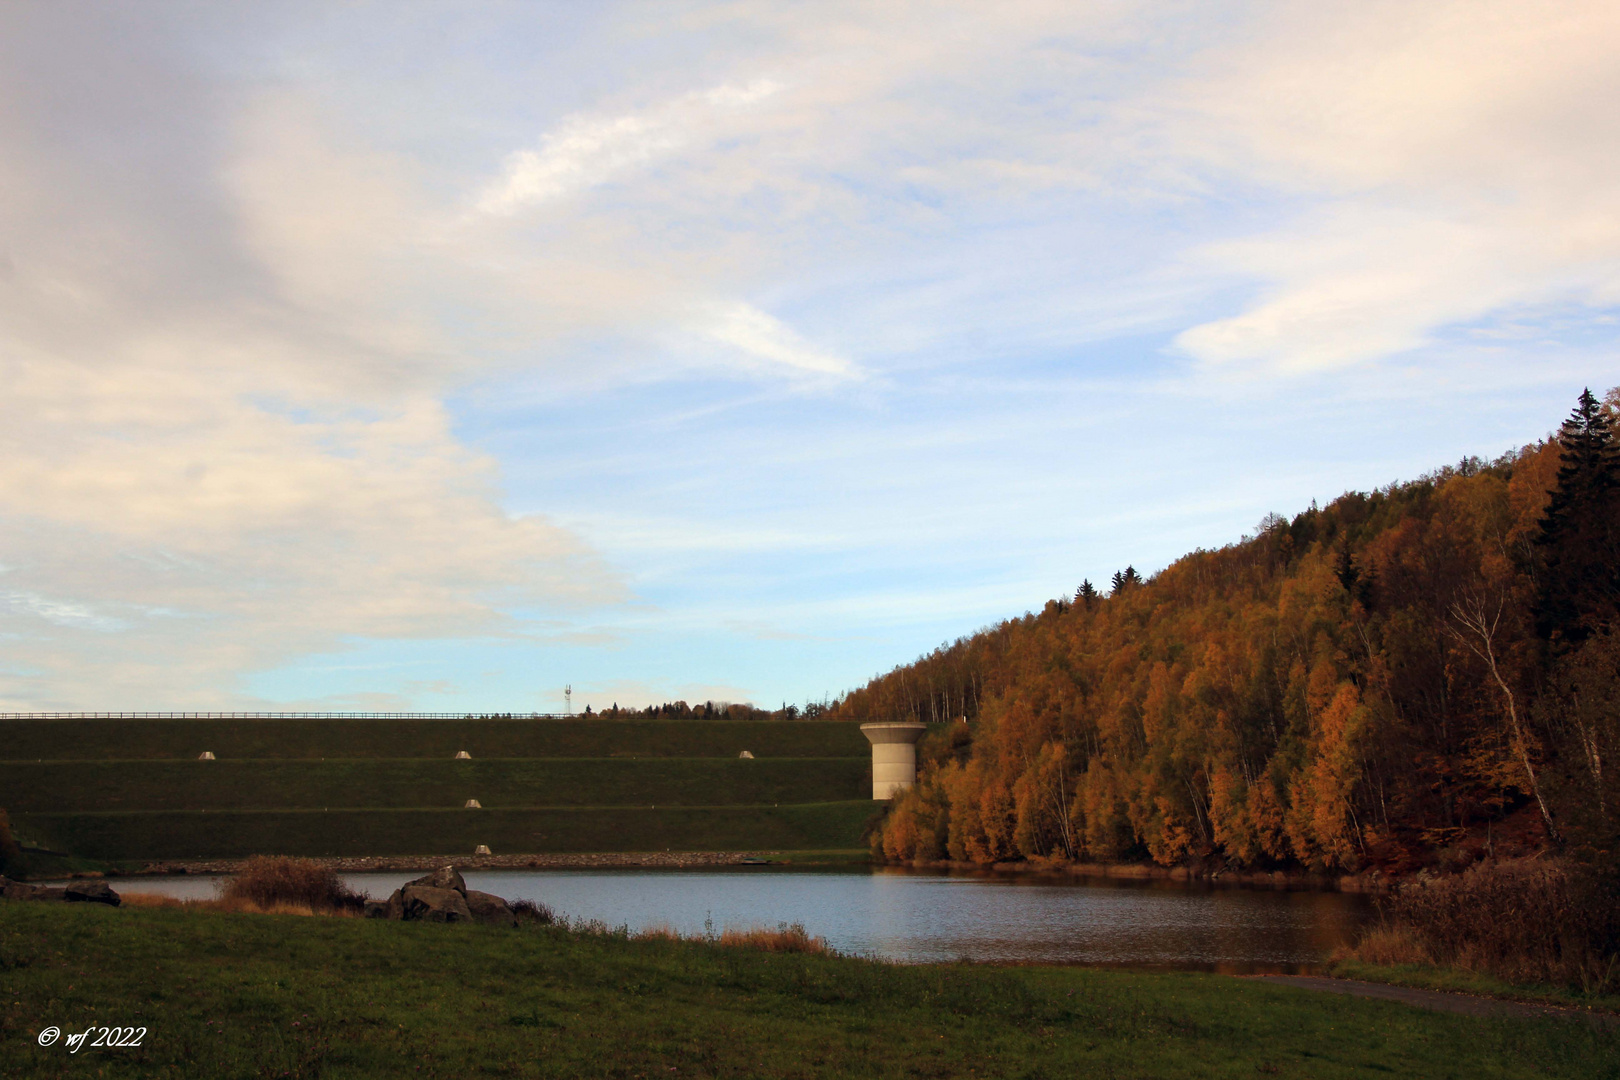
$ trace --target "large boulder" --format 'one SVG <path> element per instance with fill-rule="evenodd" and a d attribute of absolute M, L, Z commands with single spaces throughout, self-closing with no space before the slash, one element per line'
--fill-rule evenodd
<path fill-rule="evenodd" d="M 9 900 L 61 900 L 65 898 L 65 889 L 33 885 L 23 882 L 0 878 L 0 895 Z"/>
<path fill-rule="evenodd" d="M 453 866 L 444 866 L 427 875 L 406 883 L 405 888 L 416 887 L 424 887 L 440 889 L 449 889 L 465 894 L 467 890 L 464 879 Z"/>
<path fill-rule="evenodd" d="M 401 890 L 402 918 L 407 921 L 422 921 L 447 923 L 472 921 L 472 915 L 463 894 L 453 889 L 429 887 L 410 884 Z"/>
<path fill-rule="evenodd" d="M 364 907 L 364 917 L 370 919 L 385 919 L 391 916 L 391 903 L 387 901 L 366 900 Z"/>
<path fill-rule="evenodd" d="M 517 917 L 504 899 L 496 895 L 474 890 L 468 890 L 465 895 L 465 900 L 473 920 L 484 925 L 501 926 L 515 928 L 518 924 Z"/>
<path fill-rule="evenodd" d="M 95 880 L 81 880 L 69 884 L 64 891 L 64 900 L 68 902 L 85 902 L 98 903 L 116 907 L 121 904 L 121 899 L 117 893 L 103 881 Z"/>

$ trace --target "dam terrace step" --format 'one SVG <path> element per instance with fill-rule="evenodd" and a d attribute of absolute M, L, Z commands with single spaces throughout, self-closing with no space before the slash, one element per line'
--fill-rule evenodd
<path fill-rule="evenodd" d="M 121 897 L 103 881 L 76 881 L 64 888 L 37 886 L 0 877 L 0 897 L 10 900 L 22 900 L 100 903 L 115 907 L 121 904 Z"/>

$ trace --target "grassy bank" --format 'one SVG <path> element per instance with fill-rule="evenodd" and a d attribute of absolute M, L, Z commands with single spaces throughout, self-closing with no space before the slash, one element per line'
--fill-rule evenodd
<path fill-rule="evenodd" d="M 389 808 L 459 808 L 470 798 L 486 807 L 657 806 L 771 805 L 860 799 L 871 792 L 869 758 L 756 759 L 674 757 L 649 759 L 389 759 L 308 761 L 262 760 L 174 761 L 0 762 L 0 790 L 11 813 L 122 810 Z"/>
<path fill-rule="evenodd" d="M 38 844 L 88 859 L 129 860 L 234 858 L 254 854 L 322 856 L 470 854 L 478 844 L 488 844 L 496 853 L 553 852 L 813 850 L 862 848 L 862 832 L 876 810 L 870 800 L 781 806 L 649 807 L 256 811 L 194 811 L 12 814 L 13 829 Z"/>
<path fill-rule="evenodd" d="M 1568 1020 L 1488 1021 L 1317 994 L 1217 976 L 1048 968 L 898 967 L 857 960 L 535 929 L 526 930 L 0 902 L 0 1036 L 10 1077 L 75 1075 L 361 1077 L 427 1076 L 710 1077 L 924 1076 L 1351 1077 L 1373 1072 L 1424 1077 L 1620 1077 L 1620 1044 L 1614 1036 Z M 141 1025 L 149 1029 L 140 1049 L 79 1051 L 37 1046 L 36 1035 L 47 1024 L 75 1033 L 93 1025 Z"/>
<path fill-rule="evenodd" d="M 870 757 L 869 746 L 855 724 L 822 722 L 758 722 L 555 720 L 400 720 L 290 719 L 286 720 L 125 720 L 0 720 L 0 758 L 17 761 L 193 759 L 206 750 L 224 759 L 398 758 L 409 757 L 449 759 L 464 749 L 476 758 L 735 757 L 745 749 L 760 757 Z"/>

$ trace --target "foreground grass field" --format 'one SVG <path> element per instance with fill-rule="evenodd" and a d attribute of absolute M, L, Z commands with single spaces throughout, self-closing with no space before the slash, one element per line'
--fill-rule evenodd
<path fill-rule="evenodd" d="M 7 1076 L 396 1077 L 400 1076 L 723 1077 L 1358 1077 L 1372 1074 L 1435 1077 L 1620 1077 L 1620 1039 L 1583 1022 L 1479 1020 L 1214 976 L 1050 968 L 902 967 L 837 957 L 771 954 L 690 942 L 644 941 L 551 928 L 504 931 L 471 927 L 0 902 L 0 1056 Z M 66 1051 L 62 1043 L 41 1048 L 36 1035 L 49 1024 L 71 1034 L 100 1025 L 148 1028 L 140 1049 Z"/>

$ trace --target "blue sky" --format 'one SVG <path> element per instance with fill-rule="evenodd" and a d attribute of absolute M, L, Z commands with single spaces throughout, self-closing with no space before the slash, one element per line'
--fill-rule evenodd
<path fill-rule="evenodd" d="M 748 4 L 12 4 L 0 18 L 0 357 L 8 375 L 0 474 L 0 701 L 6 709 L 347 708 L 553 710 L 571 682 L 576 706 L 713 698 L 773 705 L 834 695 L 933 646 L 1133 565 L 1150 573 L 1188 550 L 1233 542 L 1262 518 L 1544 437 L 1582 389 L 1620 384 L 1620 135 L 1610 104 L 1620 98 L 1620 14 L 1609 4 L 1108 4 Z"/>

